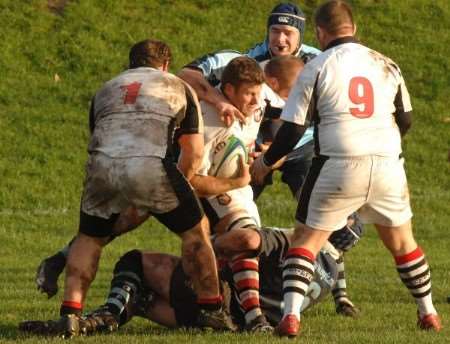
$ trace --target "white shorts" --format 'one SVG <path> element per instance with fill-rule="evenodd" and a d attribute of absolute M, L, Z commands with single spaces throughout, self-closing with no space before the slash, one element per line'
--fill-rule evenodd
<path fill-rule="evenodd" d="M 408 221 L 413 215 L 410 207 L 409 194 L 403 159 L 373 156 L 346 159 L 315 157 L 302 190 L 296 216 L 296 220 L 313 228 L 328 231 L 334 231 L 343 227 L 347 222 L 348 216 L 358 210 L 363 222 L 389 226 L 399 226 Z"/>
<path fill-rule="evenodd" d="M 229 191 L 223 194 L 205 199 L 202 199 L 202 203 L 206 214 L 211 224 L 212 231 L 215 231 L 214 226 L 224 219 L 226 220 L 226 227 L 220 231 L 228 231 L 235 228 L 246 228 L 250 227 L 257 228 L 261 227 L 261 223 L 259 213 L 256 205 L 253 199 L 253 193 L 251 188 L 248 184 L 247 186 Z"/>

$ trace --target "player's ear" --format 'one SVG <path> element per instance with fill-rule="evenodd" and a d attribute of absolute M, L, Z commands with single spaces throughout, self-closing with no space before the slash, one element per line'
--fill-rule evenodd
<path fill-rule="evenodd" d="M 357 28 L 356 24 L 353 24 L 353 36 L 356 34 Z"/>
<path fill-rule="evenodd" d="M 229 83 L 226 83 L 223 88 L 223 91 L 226 97 L 229 98 L 233 97 L 235 93 L 235 89 L 233 85 Z"/>

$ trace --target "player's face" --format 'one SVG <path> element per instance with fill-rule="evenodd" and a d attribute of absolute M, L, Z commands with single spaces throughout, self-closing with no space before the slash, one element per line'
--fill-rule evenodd
<path fill-rule="evenodd" d="M 295 28 L 291 26 L 285 25 L 280 25 L 276 24 L 271 26 L 269 30 L 269 48 L 274 56 L 278 56 L 291 55 L 296 51 L 299 45 L 300 39 L 300 35 L 299 31 Z"/>
<path fill-rule="evenodd" d="M 246 116 L 251 116 L 260 106 L 260 97 L 261 93 L 262 85 L 257 85 L 253 84 L 243 83 L 237 88 L 231 86 L 229 91 L 227 95 L 232 104 Z"/>

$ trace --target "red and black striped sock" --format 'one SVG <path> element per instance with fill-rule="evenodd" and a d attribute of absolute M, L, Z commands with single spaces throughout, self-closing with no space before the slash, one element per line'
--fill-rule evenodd
<path fill-rule="evenodd" d="M 293 314 L 298 318 L 300 318 L 300 310 L 306 294 L 306 292 L 314 276 L 314 265 L 315 255 L 309 250 L 302 247 L 289 249 L 285 258 L 283 270 L 283 282 L 284 304 L 284 315 Z"/>
<path fill-rule="evenodd" d="M 423 252 L 419 246 L 413 251 L 405 255 L 393 257 L 395 258 L 397 270 L 402 281 L 406 287 L 407 287 L 417 303 L 420 315 L 423 316 L 430 314 L 437 314 L 436 310 L 432 302 L 431 291 L 431 276 L 429 266 L 426 260 Z"/>

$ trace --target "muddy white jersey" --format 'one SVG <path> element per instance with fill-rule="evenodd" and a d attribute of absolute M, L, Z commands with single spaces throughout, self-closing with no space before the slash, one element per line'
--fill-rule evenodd
<path fill-rule="evenodd" d="M 393 61 L 379 53 L 360 44 L 351 37 L 345 37 L 331 43 L 330 47 L 307 64 L 294 85 L 281 116 L 283 120 L 301 125 L 308 125 L 308 121 L 313 121 L 315 128 L 315 138 L 316 154 L 333 157 L 344 157 L 374 155 L 385 156 L 398 156 L 401 152 L 401 136 L 394 117 L 397 113 L 411 112 L 411 105 L 409 95 L 399 68 Z"/>
<path fill-rule="evenodd" d="M 175 128 L 181 126 L 181 132 L 190 133 L 197 133 L 202 132 L 202 120 L 198 101 L 194 93 L 189 86 L 176 76 L 153 68 L 143 67 L 127 70 L 108 82 L 96 93 L 91 110 L 91 122 L 92 136 L 88 147 L 89 152 L 100 152 L 114 158 L 135 157 L 144 156 L 165 157 L 170 149 Z"/>

